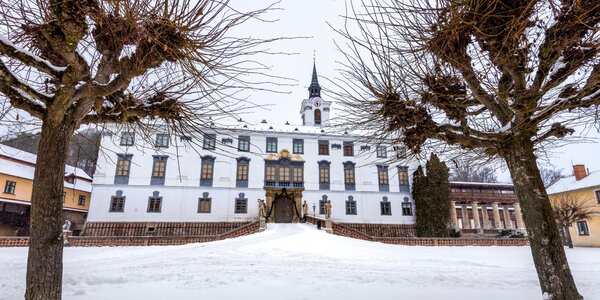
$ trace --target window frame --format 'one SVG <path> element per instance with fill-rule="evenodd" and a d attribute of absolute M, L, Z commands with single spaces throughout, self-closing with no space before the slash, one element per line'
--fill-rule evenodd
<path fill-rule="evenodd" d="M 265 152 L 268 153 L 277 153 L 278 151 L 278 138 L 274 137 L 267 137 L 266 140 L 266 145 Z"/>
<path fill-rule="evenodd" d="M 248 198 L 246 198 L 244 193 L 240 193 L 238 198 L 235 199 L 234 209 L 234 213 L 237 214 L 247 214 L 248 212 Z"/>
<path fill-rule="evenodd" d="M 203 144 L 202 149 L 205 150 L 215 150 L 216 148 L 216 140 L 217 138 L 216 134 L 204 134 L 203 139 Z"/>
<path fill-rule="evenodd" d="M 135 143 L 135 132 L 127 131 L 126 131 L 122 133 L 120 140 L 120 146 L 133 146 Z M 125 137 L 127 136 L 128 138 Z"/>
<path fill-rule="evenodd" d="M 377 146 L 376 151 L 376 157 L 379 158 L 387 158 L 387 147 L 385 146 Z"/>
<path fill-rule="evenodd" d="M 314 123 L 317 125 L 321 125 L 322 123 L 322 114 L 320 109 L 316 108 L 314 111 Z"/>
<path fill-rule="evenodd" d="M 163 197 L 159 196 L 159 192 L 158 191 L 154 191 L 152 196 L 148 197 L 147 213 L 161 213 L 162 207 L 162 203 Z"/>
<path fill-rule="evenodd" d="M 348 196 L 348 198 L 345 202 L 345 214 L 348 215 L 357 215 L 357 204 L 355 200 L 354 201 L 353 196 Z"/>
<path fill-rule="evenodd" d="M 304 139 L 293 139 L 293 143 L 292 152 L 294 154 L 304 154 Z"/>
<path fill-rule="evenodd" d="M 577 221 L 576 224 L 577 232 L 579 236 L 588 236 L 590 235 L 589 226 L 586 220 L 579 220 L 581 221 Z M 582 226 L 583 224 L 583 228 Z"/>
<path fill-rule="evenodd" d="M 210 214 L 212 209 L 212 198 L 210 197 L 208 192 L 204 192 L 202 197 L 199 197 L 198 200 L 198 208 L 197 213 L 206 213 Z M 208 210 L 203 210 L 202 203 L 203 202 L 207 202 L 208 204 Z"/>
<path fill-rule="evenodd" d="M 158 148 L 168 148 L 169 146 L 170 141 L 170 137 L 168 133 L 158 133 L 156 134 L 155 147 Z"/>
<path fill-rule="evenodd" d="M 319 201 L 319 215 L 324 215 L 325 213 L 326 204 L 328 199 L 326 198 L 329 198 L 325 195 L 322 195 L 322 197 Z"/>
<path fill-rule="evenodd" d="M 402 215 L 405 216 L 413 216 L 414 212 L 413 211 L 413 206 L 408 197 L 404 197 L 401 207 L 402 209 Z M 406 213 L 406 210 L 408 210 L 408 213 Z"/>
<path fill-rule="evenodd" d="M 402 192 L 410 192 L 410 180 L 408 172 L 408 166 L 398 166 L 397 169 L 398 173 L 399 191 Z"/>
<path fill-rule="evenodd" d="M 318 155 L 326 155 L 328 156 L 330 152 L 329 149 L 329 141 L 327 140 L 318 140 Z"/>
<path fill-rule="evenodd" d="M 117 190 L 114 196 L 111 196 L 111 200 L 109 204 L 109 212 L 113 213 L 116 212 L 124 212 L 124 208 L 126 199 L 126 196 L 123 196 L 123 192 L 121 190 Z M 120 201 L 120 211 L 119 208 L 119 199 Z"/>
<path fill-rule="evenodd" d="M 331 177 L 330 170 L 330 163 L 331 162 L 322 160 L 318 162 L 319 168 L 318 166 L 319 174 L 319 190 L 329 190 L 330 188 Z"/>
<path fill-rule="evenodd" d="M 131 171 L 131 165 L 133 154 L 117 154 L 117 161 L 116 165 L 115 174 L 114 184 L 128 184 L 129 179 Z M 124 165 L 127 165 L 125 170 Z"/>
<path fill-rule="evenodd" d="M 78 204 L 80 206 L 85 206 L 86 198 L 86 196 L 84 195 L 79 194 L 81 195 L 79 195 Z M 83 198 L 83 202 L 82 200 Z"/>
<path fill-rule="evenodd" d="M 347 141 L 343 142 L 343 156 L 349 157 L 353 157 L 354 155 L 354 143 L 352 142 L 345 142 Z"/>
<path fill-rule="evenodd" d="M 153 161 L 151 175 L 151 185 L 164 185 L 165 180 L 166 176 L 167 164 L 168 160 L 168 156 L 160 155 L 154 155 L 153 157 Z"/>
<path fill-rule="evenodd" d="M 382 201 L 380 203 L 380 214 L 383 216 L 391 216 L 392 214 L 391 206 L 391 202 L 389 202 L 387 197 L 383 197 Z"/>
<path fill-rule="evenodd" d="M 16 181 L 6 180 L 5 185 L 4 192 L 5 194 L 9 194 L 14 195 L 16 191 L 16 186 L 17 182 Z"/>
<path fill-rule="evenodd" d="M 212 156 L 203 156 L 201 159 L 200 182 L 200 186 L 205 186 L 212 187 L 214 179 L 214 167 L 216 158 Z M 210 172 L 206 172 L 206 168 L 210 168 Z M 206 175 L 211 175 L 208 177 L 204 176 Z"/>
<path fill-rule="evenodd" d="M 343 163 L 344 175 L 344 182 L 345 190 L 355 190 L 356 188 L 356 180 L 355 163 L 350 161 L 348 161 Z"/>
<path fill-rule="evenodd" d="M 386 165 L 377 165 L 378 182 L 379 190 L 381 191 L 388 192 L 389 190 L 389 173 L 388 166 Z"/>
<path fill-rule="evenodd" d="M 243 152 L 250 152 L 250 145 L 251 137 L 249 136 L 239 136 L 238 139 L 238 151 Z"/>
<path fill-rule="evenodd" d="M 250 159 L 245 157 L 239 157 L 241 158 L 237 158 L 236 173 L 236 187 L 248 187 L 249 175 L 249 169 Z M 213 168 L 213 173 L 214 171 L 214 166 Z"/>

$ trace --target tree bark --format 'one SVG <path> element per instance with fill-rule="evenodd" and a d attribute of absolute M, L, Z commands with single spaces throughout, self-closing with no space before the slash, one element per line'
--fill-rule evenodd
<path fill-rule="evenodd" d="M 62 234 L 63 216 L 63 206 L 64 172 L 69 141 L 75 130 L 73 123 L 62 119 L 60 123 L 44 120 L 42 128 L 38 151 L 32 191 L 30 226 L 30 235 L 25 296 L 26 300 L 41 299 L 48 300 L 61 299 L 62 281 L 63 238 Z"/>
<path fill-rule="evenodd" d="M 506 151 L 504 157 L 508 165 L 518 198 L 521 204 L 522 212 L 527 229 L 530 247 L 540 283 L 542 292 L 548 294 L 550 300 L 570 300 L 583 299 L 577 289 L 568 264 L 561 238 L 555 219 L 554 214 L 539 171 L 533 145 L 529 137 L 515 137 Z"/>

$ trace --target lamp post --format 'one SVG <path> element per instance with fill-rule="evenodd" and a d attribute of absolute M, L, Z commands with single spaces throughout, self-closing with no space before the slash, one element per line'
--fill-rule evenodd
<path fill-rule="evenodd" d="M 316 217 L 316 205 L 314 202 L 312 206 L 313 210 L 313 217 Z"/>

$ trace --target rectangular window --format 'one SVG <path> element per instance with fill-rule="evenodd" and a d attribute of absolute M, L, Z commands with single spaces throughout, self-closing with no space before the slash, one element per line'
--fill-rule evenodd
<path fill-rule="evenodd" d="M 250 136 L 239 136 L 238 141 L 238 151 L 249 152 L 250 150 Z"/>
<path fill-rule="evenodd" d="M 275 181 L 276 179 L 276 170 L 275 166 L 266 166 L 265 179 L 267 181 Z"/>
<path fill-rule="evenodd" d="M 577 221 L 577 225 L 578 233 L 580 236 L 585 236 L 589 235 L 589 230 L 588 226 L 587 221 Z"/>
<path fill-rule="evenodd" d="M 350 200 L 346 201 L 346 215 L 355 215 L 357 214 L 356 205 L 356 201 L 348 201 Z"/>
<path fill-rule="evenodd" d="M 303 154 L 304 152 L 304 140 L 302 139 L 293 139 L 293 154 Z"/>
<path fill-rule="evenodd" d="M 247 213 L 247 200 L 248 199 L 244 198 L 243 199 L 237 198 L 235 204 L 235 213 L 238 213 L 243 214 Z"/>
<path fill-rule="evenodd" d="M 320 200 L 319 203 L 319 214 L 321 214 L 321 215 L 325 214 L 326 200 Z"/>
<path fill-rule="evenodd" d="M 377 158 L 387 158 L 387 150 L 385 146 L 377 146 L 376 154 Z"/>
<path fill-rule="evenodd" d="M 134 144 L 134 133 L 132 132 L 123 132 L 120 141 L 120 145 L 123 146 L 133 146 Z"/>
<path fill-rule="evenodd" d="M 214 167 L 214 158 L 209 156 L 206 156 L 202 158 L 201 167 L 200 186 L 212 186 L 213 181 Z"/>
<path fill-rule="evenodd" d="M 293 181 L 296 182 L 303 182 L 303 168 L 301 167 L 297 167 L 293 169 Z"/>
<path fill-rule="evenodd" d="M 595 194 L 597 199 L 597 203 L 600 204 L 600 190 L 596 191 L 595 190 Z"/>
<path fill-rule="evenodd" d="M 402 215 L 407 216 L 412 215 L 412 204 L 409 202 L 403 202 L 402 205 Z"/>
<path fill-rule="evenodd" d="M 215 150 L 216 146 L 216 134 L 205 134 L 204 136 L 203 145 L 203 149 L 206 150 Z"/>
<path fill-rule="evenodd" d="M 153 166 L 152 171 L 152 177 L 155 178 L 164 178 L 165 176 L 166 169 L 167 157 L 165 156 L 154 156 Z"/>
<path fill-rule="evenodd" d="M 321 155 L 329 155 L 329 141 L 327 141 L 319 140 L 318 143 L 319 148 L 318 149 L 318 154 Z"/>
<path fill-rule="evenodd" d="M 115 176 L 128 177 L 129 177 L 131 164 L 132 155 L 122 154 L 118 154 L 116 172 Z"/>
<path fill-rule="evenodd" d="M 211 198 L 199 198 L 198 209 L 198 213 L 210 213 L 211 211 Z"/>
<path fill-rule="evenodd" d="M 237 170 L 236 180 L 239 181 L 248 181 L 248 167 L 250 167 L 246 164 L 242 164 L 238 163 Z"/>
<path fill-rule="evenodd" d="M 266 142 L 266 152 L 269 153 L 277 153 L 277 138 L 267 137 Z"/>
<path fill-rule="evenodd" d="M 156 135 L 156 141 L 155 146 L 158 148 L 168 148 L 169 144 L 169 135 L 165 133 L 160 133 Z"/>
<path fill-rule="evenodd" d="M 83 206 L 85 205 L 86 197 L 85 195 L 79 195 L 78 204 L 78 205 Z"/>
<path fill-rule="evenodd" d="M 124 210 L 124 205 L 125 197 L 119 196 L 113 196 L 111 199 L 111 205 L 109 211 L 110 212 L 123 212 Z"/>
<path fill-rule="evenodd" d="M 345 183 L 348 184 L 355 184 L 355 172 L 354 167 L 352 167 L 344 170 L 345 179 Z"/>
<path fill-rule="evenodd" d="M 162 197 L 149 197 L 148 206 L 147 212 L 161 212 L 161 207 Z"/>
<path fill-rule="evenodd" d="M 409 185 L 408 167 L 406 166 L 398 166 L 398 168 L 399 188 L 400 192 L 410 192 Z"/>
<path fill-rule="evenodd" d="M 15 194 L 16 184 L 16 182 L 12 181 L 6 181 L 4 191 L 4 193 L 11 194 Z"/>
<path fill-rule="evenodd" d="M 377 166 L 378 170 L 378 174 L 379 190 L 382 191 L 389 191 L 389 183 L 388 168 L 387 166 L 383 166 L 379 165 L 381 166 Z"/>
<path fill-rule="evenodd" d="M 279 181 L 282 182 L 289 182 L 290 180 L 290 168 L 288 167 L 283 166 L 279 167 Z"/>
<path fill-rule="evenodd" d="M 319 182 L 322 183 L 328 183 L 330 182 L 329 171 L 329 166 L 321 166 L 319 169 Z"/>
<path fill-rule="evenodd" d="M 386 201 L 382 201 L 381 203 L 380 201 L 381 215 L 391 215 L 391 203 Z M 404 209 L 403 210 L 404 212 Z"/>
<path fill-rule="evenodd" d="M 344 142 L 343 145 L 343 155 L 346 156 L 354 156 L 354 147 L 353 142 Z"/>

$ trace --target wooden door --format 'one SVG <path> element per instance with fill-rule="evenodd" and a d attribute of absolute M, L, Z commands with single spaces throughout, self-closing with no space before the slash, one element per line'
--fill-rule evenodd
<path fill-rule="evenodd" d="M 276 200 L 274 204 L 275 204 L 275 223 L 291 223 L 293 219 L 294 211 L 294 207 L 292 199 L 287 197 L 281 197 Z"/>

